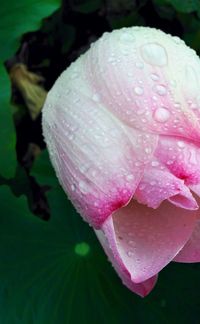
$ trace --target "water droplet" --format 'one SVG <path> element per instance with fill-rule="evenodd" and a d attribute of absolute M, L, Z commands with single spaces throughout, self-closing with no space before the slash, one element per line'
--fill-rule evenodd
<path fill-rule="evenodd" d="M 173 161 L 171 160 L 169 160 L 165 163 L 168 165 L 174 164 L 173 163 Z"/>
<path fill-rule="evenodd" d="M 135 162 L 135 166 L 137 167 L 141 166 L 141 162 Z"/>
<path fill-rule="evenodd" d="M 135 65 L 137 68 L 142 69 L 143 69 L 144 65 L 142 62 L 136 62 Z"/>
<path fill-rule="evenodd" d="M 177 102 L 175 102 L 174 105 L 175 108 L 180 108 L 181 106 L 181 104 Z"/>
<path fill-rule="evenodd" d="M 197 164 L 197 160 L 195 151 L 193 150 L 191 150 L 190 153 L 190 160 L 189 160 L 191 164 L 197 165 L 195 164 Z"/>
<path fill-rule="evenodd" d="M 145 110 L 141 109 L 139 110 L 137 110 L 136 113 L 137 115 L 141 115 L 145 113 Z"/>
<path fill-rule="evenodd" d="M 193 66 L 189 65 L 188 64 L 185 68 L 185 82 L 187 86 L 186 88 L 187 92 L 190 96 L 194 96 L 194 95 L 198 94 L 199 90 L 199 78 L 196 71 Z"/>
<path fill-rule="evenodd" d="M 140 95 L 144 94 L 143 93 L 143 88 L 141 87 L 135 87 L 134 90 L 135 94 Z"/>
<path fill-rule="evenodd" d="M 71 185 L 71 190 L 74 191 L 75 191 L 76 188 L 74 184 Z"/>
<path fill-rule="evenodd" d="M 71 75 L 71 78 L 74 79 L 78 77 L 78 73 L 77 72 L 73 72 Z"/>
<path fill-rule="evenodd" d="M 98 94 L 94 94 L 92 97 L 92 100 L 96 102 L 99 102 L 100 100 L 100 96 Z"/>
<path fill-rule="evenodd" d="M 171 80 L 173 81 L 170 81 L 170 83 L 172 87 L 176 87 L 176 83 L 177 84 L 175 80 Z"/>
<path fill-rule="evenodd" d="M 198 107 L 196 103 L 191 103 L 190 106 L 191 109 L 197 109 Z"/>
<path fill-rule="evenodd" d="M 185 147 L 185 143 L 182 141 L 178 141 L 177 144 L 179 148 L 184 148 Z"/>
<path fill-rule="evenodd" d="M 146 188 L 146 185 L 144 184 L 140 184 L 139 187 L 140 190 L 142 190 Z"/>
<path fill-rule="evenodd" d="M 68 137 L 68 139 L 72 141 L 75 137 L 75 135 L 74 134 L 70 134 Z"/>
<path fill-rule="evenodd" d="M 133 77 L 133 73 L 132 72 L 128 72 L 127 74 L 129 77 Z"/>
<path fill-rule="evenodd" d="M 70 89 L 65 89 L 65 93 L 67 96 L 70 92 Z"/>
<path fill-rule="evenodd" d="M 159 76 L 155 73 L 152 73 L 151 75 L 151 79 L 154 81 L 158 81 L 159 80 Z"/>
<path fill-rule="evenodd" d="M 157 161 L 152 161 L 151 164 L 154 168 L 155 167 L 159 166 L 159 162 Z"/>
<path fill-rule="evenodd" d="M 108 58 L 108 62 L 111 63 L 115 62 L 115 58 L 111 56 L 111 57 Z"/>
<path fill-rule="evenodd" d="M 156 110 L 154 113 L 154 118 L 157 122 L 164 123 L 167 121 L 168 121 L 169 117 L 170 117 L 170 113 L 167 109 L 163 107 L 162 109 L 162 107 L 157 109 Z"/>
<path fill-rule="evenodd" d="M 167 63 L 167 53 L 164 47 L 159 44 L 155 43 L 147 43 L 141 47 L 141 54 L 144 60 L 149 64 L 157 66 L 165 66 Z"/>
<path fill-rule="evenodd" d="M 158 95 L 159 94 L 160 96 L 164 96 L 166 93 L 166 87 L 163 85 L 156 85 L 154 88 L 154 89 Z"/>
<path fill-rule="evenodd" d="M 127 32 L 123 32 L 122 34 L 121 32 L 120 39 L 122 42 L 129 42 L 134 41 L 134 36 Z"/>
<path fill-rule="evenodd" d="M 130 181 L 134 179 L 134 176 L 131 174 L 130 174 L 126 176 L 126 178 L 129 182 Z"/>
<path fill-rule="evenodd" d="M 73 103 L 78 103 L 80 100 L 81 99 L 77 97 L 73 99 Z"/>
<path fill-rule="evenodd" d="M 121 51 L 124 56 L 128 56 L 129 55 L 129 51 L 127 49 L 123 48 L 122 47 Z"/>
<path fill-rule="evenodd" d="M 129 251 L 127 251 L 127 255 L 130 257 L 134 256 L 133 255 L 133 252 Z"/>
<path fill-rule="evenodd" d="M 146 154 L 150 154 L 151 152 L 151 148 L 145 148 L 145 152 Z"/>
<path fill-rule="evenodd" d="M 173 36 L 173 39 L 176 44 L 179 44 L 183 41 L 177 36 Z"/>
<path fill-rule="evenodd" d="M 122 94 L 121 91 L 116 91 L 116 95 L 119 96 Z"/>
<path fill-rule="evenodd" d="M 79 184 L 79 188 L 82 193 L 87 193 L 89 188 L 88 187 L 87 183 L 83 182 L 85 181 L 80 181 Z"/>

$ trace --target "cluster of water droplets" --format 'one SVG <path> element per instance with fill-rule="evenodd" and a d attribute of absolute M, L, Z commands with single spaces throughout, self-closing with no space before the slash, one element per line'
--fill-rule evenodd
<path fill-rule="evenodd" d="M 113 70 L 116 75 L 116 82 L 108 81 L 112 83 L 113 90 L 110 94 L 111 98 L 109 102 L 107 97 L 103 98 L 103 102 L 120 116 L 126 113 L 125 119 L 134 126 L 139 125 L 140 129 L 144 131 L 149 129 L 149 125 L 166 133 L 172 128 L 174 129 L 174 134 L 184 134 L 184 127 L 189 119 L 193 124 L 191 110 L 194 111 L 198 121 L 199 115 L 200 100 L 196 94 L 192 98 L 187 91 L 187 84 L 191 83 L 193 88 L 194 80 L 198 80 L 197 73 L 193 67 L 183 66 L 180 72 L 173 71 L 174 58 L 171 57 L 176 54 L 176 49 L 180 56 L 180 48 L 188 50 L 188 57 L 194 58 L 194 52 L 186 47 L 183 41 L 176 37 L 162 35 L 168 38 L 169 44 L 173 42 L 174 49 L 169 51 L 162 41 L 157 40 L 154 42 L 149 40 L 149 30 L 144 30 L 142 37 L 147 41 L 140 42 L 140 36 L 141 28 L 125 29 L 116 34 L 116 38 L 120 45 L 118 51 L 109 49 L 109 34 L 107 33 L 101 38 L 100 43 L 105 43 L 107 48 L 109 54 L 105 54 L 107 59 L 104 63 L 99 60 L 99 68 L 104 76 L 105 80 L 109 77 L 107 65 L 113 65 Z M 122 88 L 119 84 L 117 78 L 121 77 L 116 73 L 126 64 L 131 63 L 132 69 L 128 69 L 126 78 L 131 85 L 132 82 L 132 93 Z M 184 80 L 175 79 L 177 73 L 182 73 Z M 172 72 L 172 78 L 167 78 L 171 75 L 166 74 L 167 69 Z M 186 99 L 183 92 L 186 87 Z M 183 81 L 183 86 L 179 84 Z M 122 72 L 122 78 L 124 77 Z M 116 89 L 114 84 L 116 83 Z"/>
<path fill-rule="evenodd" d="M 106 129 L 102 111 L 106 109 L 113 113 L 113 109 L 119 113 L 123 111 L 123 119 L 131 125 L 136 126 L 142 131 L 149 130 L 149 125 L 155 129 L 167 132 L 172 123 L 172 127 L 180 133 L 184 134 L 184 126 L 181 118 L 190 119 L 189 110 L 183 108 L 184 102 L 179 102 L 176 97 L 176 91 L 179 86 L 175 78 L 168 79 L 164 78 L 165 72 L 170 64 L 170 54 L 163 42 L 149 40 L 149 32 L 144 33 L 145 41 L 138 44 L 138 34 L 141 28 L 125 29 L 116 36 L 120 46 L 117 51 L 106 45 L 110 34 L 105 34 L 97 44 L 92 45 L 88 61 L 83 57 L 84 73 L 79 69 L 81 64 L 73 63 L 70 68 L 70 73 L 64 73 L 60 79 L 58 89 L 53 89 L 54 97 L 59 107 L 65 106 L 64 111 L 68 117 L 61 119 L 62 137 L 59 137 L 53 119 L 54 111 L 50 112 L 53 131 L 56 139 L 65 149 L 59 156 L 60 162 L 67 168 L 66 156 L 71 154 L 74 160 L 76 177 L 70 176 L 73 172 L 69 168 L 69 180 L 66 186 L 73 195 L 80 194 L 82 199 L 91 194 L 93 207 L 101 207 L 105 188 L 110 188 L 107 194 L 108 200 L 112 197 L 117 198 L 121 195 L 130 195 L 130 189 L 135 180 L 135 174 L 124 167 L 120 174 L 115 176 L 113 183 L 109 174 L 113 171 L 105 166 L 107 162 L 108 166 L 113 163 L 113 168 L 117 167 L 115 161 L 111 161 L 104 152 L 111 151 L 114 157 L 118 157 L 117 142 L 119 142 L 115 126 Z M 153 149 L 141 134 L 137 138 L 136 148 L 143 147 L 143 156 L 131 162 L 133 167 L 139 170 L 148 163 Z M 186 104 L 193 111 L 198 111 L 200 104 L 200 98 L 190 88 L 188 94 Z M 198 76 L 194 68 L 187 65 L 185 69 L 185 80 L 190 83 L 198 82 Z M 87 105 L 87 117 L 86 126 L 82 124 L 80 111 Z M 106 41 L 105 54 L 105 61 L 98 55 L 100 46 Z M 89 87 L 89 91 L 84 93 L 82 87 L 78 88 L 80 78 Z M 180 38 L 172 38 L 176 46 L 183 46 Z M 125 77 L 128 85 L 125 89 L 119 79 Z M 151 165 L 156 168 L 161 167 L 157 160 L 152 160 Z M 173 164 L 175 159 L 173 154 L 167 162 L 167 166 Z M 131 64 L 132 69 L 121 69 L 126 62 Z M 51 156 L 55 156 L 55 145 L 50 145 Z M 80 150 L 80 158 L 86 162 L 80 162 L 74 152 Z M 94 74 L 94 80 L 98 83 L 102 79 L 97 88 L 91 81 Z M 184 144 L 181 140 L 177 144 L 182 151 Z M 125 71 L 125 75 L 119 73 L 118 71 Z M 86 69 L 92 63 L 92 69 Z M 110 66 L 113 72 L 109 74 Z M 96 157 L 99 161 L 92 160 Z M 116 189 L 115 183 L 119 183 Z M 121 186 L 122 192 L 118 191 Z M 121 142 L 120 145 L 127 145 Z M 129 152 L 126 146 L 125 151 Z M 99 179 L 104 179 L 104 183 Z M 110 89 L 111 84 L 113 93 Z M 156 185 L 153 181 L 152 186 Z M 86 209 L 89 208 L 86 203 Z M 105 95 L 106 90 L 108 95 Z"/>

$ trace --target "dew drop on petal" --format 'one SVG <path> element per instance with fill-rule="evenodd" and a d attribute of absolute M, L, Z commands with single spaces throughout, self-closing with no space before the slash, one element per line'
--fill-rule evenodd
<path fill-rule="evenodd" d="M 166 87 L 163 85 L 156 85 L 154 88 L 155 91 L 158 95 L 163 96 L 165 95 L 167 91 L 166 92 Z"/>
<path fill-rule="evenodd" d="M 134 176 L 131 174 L 130 174 L 126 176 L 126 178 L 129 182 L 130 181 L 134 179 Z"/>
<path fill-rule="evenodd" d="M 156 109 L 154 113 L 154 118 L 157 122 L 164 123 L 167 121 L 168 121 L 169 117 L 170 117 L 170 113 L 166 108 L 162 107 L 157 109 Z"/>
<path fill-rule="evenodd" d="M 100 96 L 98 94 L 94 94 L 92 97 L 92 100 L 96 102 L 99 102 L 100 100 Z"/>
<path fill-rule="evenodd" d="M 159 166 L 159 162 L 157 161 L 152 161 L 151 164 L 154 168 L 155 167 Z"/>
<path fill-rule="evenodd" d="M 159 76 L 155 73 L 152 73 L 151 75 L 151 79 L 154 81 L 158 81 L 159 80 Z"/>
<path fill-rule="evenodd" d="M 142 190 L 146 188 L 146 185 L 144 184 L 140 184 L 139 186 L 139 190 Z"/>
<path fill-rule="evenodd" d="M 74 191 L 75 191 L 76 188 L 74 184 L 71 185 L 71 190 Z"/>
<path fill-rule="evenodd" d="M 123 42 L 131 42 L 135 40 L 134 36 L 127 32 L 123 32 L 120 36 L 120 40 Z"/>
<path fill-rule="evenodd" d="M 146 154 L 150 154 L 151 153 L 151 149 L 149 148 L 145 148 L 145 152 Z"/>
<path fill-rule="evenodd" d="M 87 184 L 83 181 L 80 181 L 79 184 L 79 188 L 82 193 L 86 194 L 88 192 L 89 188 Z"/>
<path fill-rule="evenodd" d="M 191 103 L 190 106 L 191 109 L 197 109 L 198 107 L 196 103 Z"/>
<path fill-rule="evenodd" d="M 135 65 L 137 68 L 142 69 L 143 69 L 144 65 L 142 62 L 136 62 Z"/>
<path fill-rule="evenodd" d="M 134 90 L 135 94 L 140 95 L 144 94 L 143 93 L 143 88 L 141 87 L 135 87 Z"/>
<path fill-rule="evenodd" d="M 167 65 L 167 53 L 164 47 L 159 44 L 155 43 L 147 43 L 141 47 L 141 53 L 143 60 L 149 64 L 156 66 L 163 66 Z"/>
<path fill-rule="evenodd" d="M 178 141 L 177 144 L 179 148 L 184 148 L 185 146 L 184 142 L 182 141 Z"/>
<path fill-rule="evenodd" d="M 129 251 L 127 251 L 127 255 L 130 257 L 133 256 L 133 252 Z"/>

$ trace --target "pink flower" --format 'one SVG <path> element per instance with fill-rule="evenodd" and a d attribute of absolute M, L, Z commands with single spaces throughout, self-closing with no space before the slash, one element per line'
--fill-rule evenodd
<path fill-rule="evenodd" d="M 65 71 L 61 75 L 49 93 L 43 111 L 43 129 L 51 159 L 61 184 L 76 208 L 87 222 L 92 225 L 105 251 L 125 285 L 134 292 L 142 296 L 147 295 L 155 285 L 158 272 L 172 260 L 180 262 L 198 262 L 200 258 L 200 221 L 198 221 L 198 206 L 200 190 L 200 62 L 195 52 L 189 48 L 180 39 L 151 28 L 133 27 L 106 33 L 83 55 Z"/>

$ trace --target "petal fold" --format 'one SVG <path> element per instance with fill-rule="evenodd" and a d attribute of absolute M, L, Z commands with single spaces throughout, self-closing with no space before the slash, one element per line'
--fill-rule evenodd
<path fill-rule="evenodd" d="M 199 143 L 186 140 L 182 138 L 165 136 L 159 136 L 158 144 L 154 155 L 157 160 L 162 164 L 173 174 L 178 178 L 184 180 L 185 184 L 189 186 L 192 185 L 196 185 L 200 183 L 200 167 L 199 169 L 200 161 L 200 150 Z"/>
<path fill-rule="evenodd" d="M 178 207 L 189 209 L 198 209 L 198 205 L 187 186 L 185 186 L 184 181 L 176 177 L 166 168 L 157 162 L 156 167 L 154 166 L 155 160 L 151 162 L 153 165 L 149 166 L 146 169 L 138 187 L 134 195 L 138 202 L 146 205 L 152 208 L 158 208 L 162 201 L 168 199 L 172 203 Z"/>
<path fill-rule="evenodd" d="M 131 275 L 124 264 L 117 252 L 113 253 L 109 246 L 107 238 L 102 230 L 95 230 L 97 236 L 100 242 L 113 265 L 113 266 L 120 277 L 124 285 L 130 289 L 133 292 L 137 294 L 142 297 L 146 296 L 151 292 L 155 285 L 157 281 L 158 277 L 158 275 L 156 275 L 140 283 L 136 283 L 132 281 Z M 108 232 L 110 232 L 108 227 L 107 226 Z M 109 234 L 112 235 L 112 233 Z"/>
<path fill-rule="evenodd" d="M 129 277 L 129 282 L 138 283 L 142 283 L 156 275 L 159 271 L 171 261 L 183 247 L 190 237 L 196 222 L 197 212 L 178 208 L 166 201 L 162 203 L 158 209 L 154 210 L 138 203 L 133 200 L 127 206 L 117 211 L 104 222 L 101 230 L 97 231 L 99 236 L 101 236 L 100 240 L 107 254 L 116 270 L 126 284 L 125 278 Z"/>

